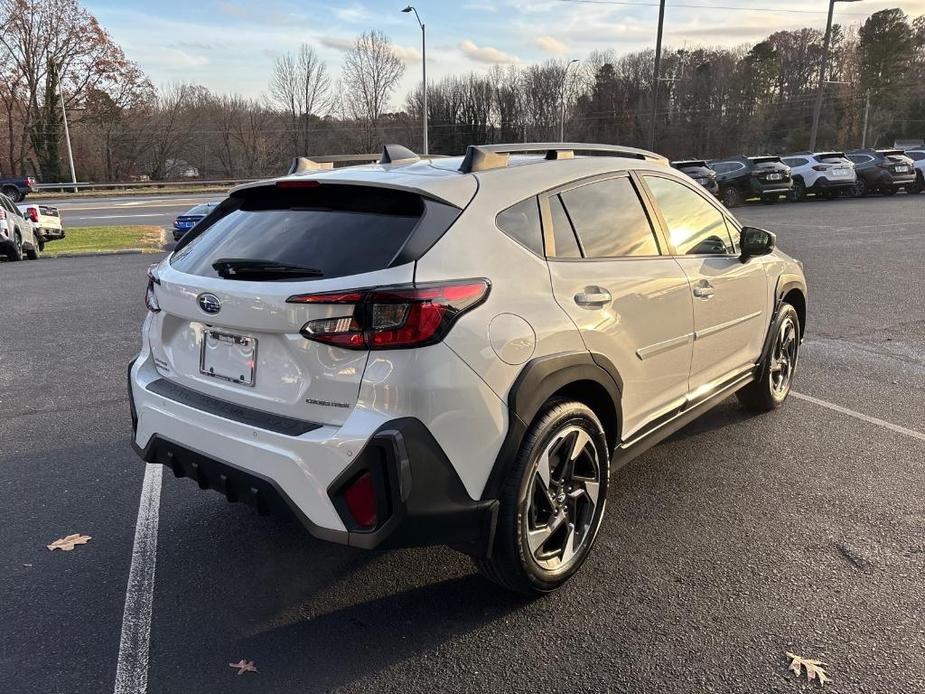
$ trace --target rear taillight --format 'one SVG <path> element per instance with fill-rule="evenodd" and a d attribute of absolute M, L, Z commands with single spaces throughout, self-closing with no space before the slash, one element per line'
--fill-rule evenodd
<path fill-rule="evenodd" d="M 407 285 L 351 291 L 300 295 L 289 297 L 288 303 L 311 304 L 348 304 L 353 306 L 349 315 L 313 320 L 303 326 L 301 333 L 306 339 L 351 349 L 389 349 L 418 347 L 436 343 L 443 339 L 460 316 L 481 304 L 488 296 L 490 284 L 486 279 L 479 279 L 422 285 Z"/>
<path fill-rule="evenodd" d="M 7 216 L 6 210 L 0 208 L 0 221 L 5 220 Z"/>
<path fill-rule="evenodd" d="M 27 177 L 25 181 L 26 181 L 26 186 L 30 188 L 34 187 L 36 183 L 35 179 L 31 177 Z"/>
<path fill-rule="evenodd" d="M 157 264 L 153 264 L 147 268 L 148 281 L 145 296 L 145 305 L 149 311 L 157 313 L 161 310 L 158 303 L 155 292 L 155 285 L 159 285 L 160 281 L 157 276 L 155 271 Z"/>
<path fill-rule="evenodd" d="M 815 165 L 811 168 L 815 171 L 824 172 L 822 171 L 826 171 L 830 168 L 826 165 Z"/>
<path fill-rule="evenodd" d="M 29 216 L 31 220 L 36 223 L 39 222 L 39 216 L 37 208 L 33 207 L 28 208 L 29 212 Z"/>

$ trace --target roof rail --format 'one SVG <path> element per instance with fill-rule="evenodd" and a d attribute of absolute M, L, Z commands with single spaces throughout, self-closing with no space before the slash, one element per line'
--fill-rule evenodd
<path fill-rule="evenodd" d="M 576 152 L 598 152 L 611 155 L 667 164 L 668 160 L 660 155 L 641 149 L 616 145 L 585 143 L 516 143 L 512 144 L 469 145 L 459 171 L 463 173 L 470 173 L 509 166 L 509 154 L 522 153 L 543 152 L 547 160 L 573 159 Z"/>
<path fill-rule="evenodd" d="M 413 151 L 401 145 L 395 144 L 385 144 L 378 164 L 400 164 L 416 162 L 420 159 Z"/>
<path fill-rule="evenodd" d="M 324 170 L 333 168 L 333 163 L 323 163 L 317 162 L 305 157 L 295 157 L 292 161 L 289 169 L 287 173 L 289 175 L 303 173 L 310 171 Z"/>

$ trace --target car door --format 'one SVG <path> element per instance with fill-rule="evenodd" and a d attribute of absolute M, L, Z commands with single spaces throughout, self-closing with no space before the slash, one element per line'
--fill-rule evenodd
<path fill-rule="evenodd" d="M 660 251 L 664 244 L 639 195 L 637 185 L 626 172 L 587 180 L 547 193 L 541 199 L 547 257 L 555 298 L 578 328 L 588 351 L 612 362 L 622 379 L 622 440 L 628 440 L 636 433 L 682 407 L 688 388 L 692 333 L 692 300 L 688 281 L 678 262 Z"/>
<path fill-rule="evenodd" d="M 751 368 L 759 359 L 769 322 L 770 302 L 764 265 L 759 258 L 742 263 L 738 251 L 738 229 L 715 202 L 681 180 L 657 173 L 646 173 L 641 176 L 651 196 L 672 252 L 688 277 L 693 301 L 694 336 L 690 374 L 691 398 L 696 400 Z"/>

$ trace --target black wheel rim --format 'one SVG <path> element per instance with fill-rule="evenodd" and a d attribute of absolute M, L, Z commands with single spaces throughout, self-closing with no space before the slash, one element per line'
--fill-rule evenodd
<path fill-rule="evenodd" d="M 525 533 L 526 545 L 532 559 L 540 568 L 551 571 L 560 570 L 574 563 L 592 541 L 595 531 L 599 505 L 604 502 L 599 497 L 601 489 L 601 461 L 597 445 L 585 429 L 572 424 L 556 434 L 537 459 L 533 467 L 527 493 Z"/>
<path fill-rule="evenodd" d="M 792 318 L 788 317 L 781 324 L 775 343 L 770 366 L 770 382 L 771 388 L 776 397 L 781 398 L 787 395 L 790 389 L 797 361 L 798 345 L 797 328 Z"/>

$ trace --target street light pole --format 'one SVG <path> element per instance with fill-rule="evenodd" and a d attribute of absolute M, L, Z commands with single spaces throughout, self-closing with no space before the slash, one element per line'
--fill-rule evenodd
<path fill-rule="evenodd" d="M 565 142 L 565 98 L 567 89 L 568 69 L 572 64 L 580 62 L 578 59 L 572 59 L 567 64 L 564 71 L 563 82 L 563 86 L 561 94 L 560 130 L 559 142 Z"/>
<path fill-rule="evenodd" d="M 77 183 L 73 157 L 66 111 L 63 90 L 60 93 L 60 98 L 63 121 L 68 158 L 72 182 L 74 186 L 73 189 L 74 194 L 78 192 Z"/>
<path fill-rule="evenodd" d="M 826 28 L 824 36 L 824 41 L 822 58 L 820 70 L 820 80 L 814 109 L 812 126 L 810 138 L 809 150 L 813 153 L 816 149 L 817 137 L 826 81 L 826 75 L 828 68 L 828 62 L 830 47 L 834 7 L 836 2 L 856 2 L 860 0 L 829 0 L 829 5 Z"/>
<path fill-rule="evenodd" d="M 867 143 L 867 138 L 869 117 L 870 105 L 870 88 L 866 92 L 865 108 L 864 113 L 862 139 L 861 148 L 865 150 Z"/>
<path fill-rule="evenodd" d="M 423 101 L 423 155 L 429 155 L 428 129 L 428 103 L 426 69 L 426 32 L 425 25 L 421 20 L 416 9 L 409 5 L 402 10 L 403 13 L 413 12 L 418 22 L 422 32 L 422 59 Z"/>
<path fill-rule="evenodd" d="M 663 27 L 664 22 L 665 0 L 660 0 L 655 59 L 652 93 L 652 108 L 649 138 L 649 149 L 654 151 L 657 113 L 661 58 Z"/>

